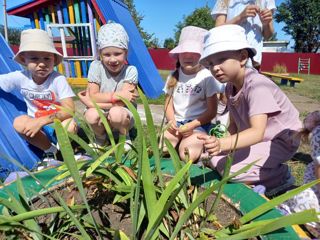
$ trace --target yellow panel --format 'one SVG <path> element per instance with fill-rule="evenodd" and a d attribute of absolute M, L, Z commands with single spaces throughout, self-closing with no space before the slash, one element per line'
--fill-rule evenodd
<path fill-rule="evenodd" d="M 67 78 L 69 84 L 73 86 L 78 86 L 83 87 L 87 86 L 88 81 L 87 78 Z"/>
<path fill-rule="evenodd" d="M 70 23 L 73 24 L 75 23 L 75 19 L 73 6 L 73 2 L 72 0 L 68 0 L 68 8 Z"/>
<path fill-rule="evenodd" d="M 60 64 L 56 67 L 58 68 L 58 72 L 64 75 L 64 69 L 62 64 Z"/>
<path fill-rule="evenodd" d="M 37 29 L 40 29 L 40 27 L 38 15 L 36 12 L 33 13 L 35 25 Z"/>
<path fill-rule="evenodd" d="M 75 61 L 75 70 L 77 78 L 81 78 L 82 74 L 81 76 L 81 66 L 79 61 Z"/>
<path fill-rule="evenodd" d="M 56 22 L 55 13 L 55 9 L 53 5 L 50 5 L 49 8 L 49 14 L 50 14 L 52 19 L 52 23 L 55 24 Z"/>
<path fill-rule="evenodd" d="M 96 28 L 96 32 L 98 32 L 101 26 L 101 25 L 98 19 L 99 19 L 99 18 L 98 14 L 95 14 L 95 18 Z"/>

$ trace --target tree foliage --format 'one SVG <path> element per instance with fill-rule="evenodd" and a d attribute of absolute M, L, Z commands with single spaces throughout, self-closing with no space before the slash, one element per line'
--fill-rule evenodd
<path fill-rule="evenodd" d="M 183 18 L 183 21 L 179 22 L 176 26 L 175 37 L 176 44 L 177 44 L 181 33 L 182 28 L 186 27 L 187 26 L 194 26 L 203 28 L 208 30 L 214 27 L 215 23 L 211 15 L 211 9 L 207 6 L 204 7 L 196 9 L 189 15 Z"/>
<path fill-rule="evenodd" d="M 20 35 L 22 30 L 18 28 L 8 28 L 8 40 L 10 44 L 15 45 L 19 45 L 20 43 Z M 0 32 L 3 36 L 4 38 L 4 26 L 2 25 L 0 25 Z"/>
<path fill-rule="evenodd" d="M 160 46 L 159 41 L 155 36 L 154 38 L 154 34 L 150 34 L 145 31 L 141 26 L 140 24 L 144 17 L 144 16 L 137 12 L 135 5 L 133 0 L 124 0 L 125 4 L 127 5 L 133 19 L 137 27 L 144 42 L 147 47 L 150 47 L 155 48 Z"/>
<path fill-rule="evenodd" d="M 172 38 L 168 38 L 166 39 L 165 40 L 163 46 L 165 48 L 169 49 L 173 49 L 175 46 L 175 40 Z"/>
<path fill-rule="evenodd" d="M 294 48 L 296 52 L 317 52 L 320 46 L 320 0 L 286 0 L 280 4 L 275 15 L 275 20 L 278 22 L 283 22 L 286 24 L 282 30 L 291 36 L 295 40 L 295 44 Z"/>

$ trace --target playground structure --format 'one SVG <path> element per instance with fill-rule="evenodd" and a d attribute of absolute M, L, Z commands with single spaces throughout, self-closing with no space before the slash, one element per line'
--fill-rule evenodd
<path fill-rule="evenodd" d="M 139 74 L 139 84 L 148 97 L 156 97 L 161 94 L 163 86 L 163 82 L 145 46 L 126 6 L 122 1 L 116 0 L 67 0 L 58 1 L 52 0 L 28 0 L 18 6 L 7 10 L 10 14 L 27 17 L 29 18 L 33 27 L 48 30 L 52 33 L 58 50 L 61 49 L 66 59 L 56 68 L 62 73 L 66 75 L 71 83 L 78 85 L 86 84 L 86 78 L 91 61 L 96 57 L 95 37 L 101 25 L 105 23 L 106 19 L 121 23 L 127 31 L 130 39 L 128 62 L 136 66 Z M 23 100 L 20 92 L 6 93 L 0 90 L 0 165 L 0 178 L 6 177 L 10 172 L 19 170 L 19 167 L 8 161 L 8 158 L 15 160 L 28 169 L 31 169 L 35 167 L 41 156 L 39 151 L 31 146 L 17 134 L 12 125 L 14 118 L 22 114 L 26 114 L 26 105 Z M 18 70 L 23 70 L 21 66 L 12 59 L 14 55 L 11 49 L 0 33 L 0 74 L 4 74 L 10 72 Z"/>
<path fill-rule="evenodd" d="M 300 74 L 300 72 L 305 72 L 306 70 L 309 76 L 310 73 L 310 58 L 300 58 L 299 56 L 298 63 L 298 74 Z"/>
<path fill-rule="evenodd" d="M 42 29 L 48 31 L 52 36 L 55 42 L 56 48 L 63 53 L 64 59 L 63 63 L 57 66 L 57 70 L 66 76 L 70 84 L 83 86 L 87 84 L 87 76 L 90 64 L 97 57 L 96 40 L 96 36 L 101 26 L 110 20 L 122 24 L 128 33 L 130 41 L 129 46 L 128 63 L 137 67 L 139 76 L 139 82 L 141 87 L 147 96 L 151 98 L 157 98 L 162 92 L 163 82 L 153 62 L 127 7 L 121 0 L 63 0 L 59 1 L 49 0 L 26 0 L 17 6 L 7 10 L 8 14 L 29 18 L 31 23 L 32 28 Z"/>

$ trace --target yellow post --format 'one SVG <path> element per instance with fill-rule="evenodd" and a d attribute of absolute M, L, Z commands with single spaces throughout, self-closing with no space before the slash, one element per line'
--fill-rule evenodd
<path fill-rule="evenodd" d="M 40 27 L 38 15 L 36 12 L 33 13 L 35 25 L 37 29 L 40 29 Z"/>
<path fill-rule="evenodd" d="M 75 61 L 75 68 L 76 76 L 77 78 L 81 78 L 82 77 L 81 72 L 81 65 L 79 61 Z"/>
<path fill-rule="evenodd" d="M 55 24 L 56 23 L 55 14 L 55 9 L 53 5 L 50 5 L 49 8 L 49 14 L 50 14 L 52 19 L 52 23 Z"/>
<path fill-rule="evenodd" d="M 73 2 L 72 0 L 68 0 L 67 2 L 68 6 L 68 10 L 69 14 L 70 23 L 73 24 L 75 23 L 75 19 L 73 6 Z"/>

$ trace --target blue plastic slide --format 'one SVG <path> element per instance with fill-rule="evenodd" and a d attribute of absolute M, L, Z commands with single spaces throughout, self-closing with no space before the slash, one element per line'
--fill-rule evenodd
<path fill-rule="evenodd" d="M 29 169 L 33 168 L 39 160 L 38 156 L 32 151 L 27 142 L 18 135 L 12 126 L 14 118 L 19 115 L 26 113 L 26 106 L 20 93 L 19 92 L 7 93 L 1 90 L 0 91 L 0 178 L 5 178 L 10 172 L 19 170 L 19 168 L 6 159 L 9 158 L 13 158 Z M 0 33 L 0 74 L 4 74 L 10 72 L 22 69 L 20 65 L 13 60 L 13 52 Z"/>

